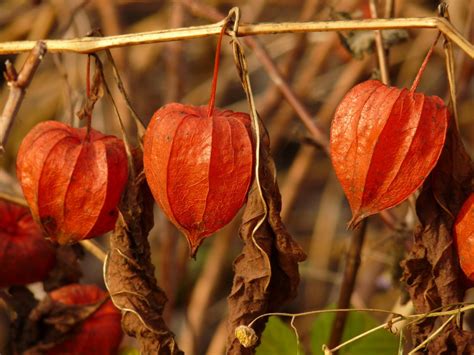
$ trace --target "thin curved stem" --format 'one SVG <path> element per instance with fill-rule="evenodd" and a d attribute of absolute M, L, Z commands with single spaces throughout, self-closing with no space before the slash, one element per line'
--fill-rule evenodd
<path fill-rule="evenodd" d="M 220 58 L 221 46 L 223 37 L 226 30 L 227 24 L 227 20 L 222 27 L 219 36 L 217 44 L 215 58 L 213 76 L 211 87 L 211 94 L 209 103 L 208 108 L 208 117 L 211 117 L 213 113 L 215 105 L 215 101 L 217 86 Z"/>
<path fill-rule="evenodd" d="M 430 48 L 426 56 L 425 57 L 423 62 L 410 89 L 410 92 L 415 92 L 418 86 L 422 76 L 429 61 L 436 45 L 440 37 L 441 33 L 438 33 L 438 34 L 434 42 Z"/>

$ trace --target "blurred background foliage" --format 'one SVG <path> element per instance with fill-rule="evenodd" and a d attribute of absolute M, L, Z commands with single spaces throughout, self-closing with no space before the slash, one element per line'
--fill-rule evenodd
<path fill-rule="evenodd" d="M 306 250 L 309 259 L 300 266 L 302 281 L 297 299 L 285 307 L 285 311 L 296 312 L 325 308 L 337 299 L 350 232 L 345 229 L 351 214 L 327 156 L 314 144 L 292 108 L 282 97 L 266 71 L 251 49 L 247 48 L 251 79 L 259 112 L 269 131 L 273 156 L 276 162 L 283 202 L 283 218 L 293 236 Z M 272 22 L 321 20 L 370 17 L 367 0 L 210 0 L 199 2 L 187 0 L 89 0 L 1 0 L 0 5 L 0 42 L 7 41 L 81 37 L 98 27 L 106 35 L 110 35 L 205 24 L 211 21 L 201 16 L 210 5 L 224 13 L 234 6 L 240 6 L 244 22 Z M 232 261 L 239 253 L 241 245 L 238 235 L 239 216 L 228 226 L 205 241 L 195 260 L 189 259 L 186 241 L 156 208 L 156 224 L 150 236 L 158 281 L 169 297 L 165 317 L 177 337 L 179 346 L 189 354 L 220 354 L 225 343 L 226 299 L 232 284 Z M 324 132 L 328 133 L 334 109 L 345 93 L 355 84 L 366 79 L 379 76 L 371 32 L 358 33 L 323 33 L 268 35 L 258 37 L 295 93 Z M 166 103 L 174 101 L 197 105 L 206 104 L 209 97 L 216 37 L 178 42 L 144 45 L 112 50 L 133 105 L 144 122 L 148 122 L 154 111 Z M 34 125 L 43 120 L 58 120 L 83 125 L 75 116 L 85 98 L 86 55 L 66 54 L 47 54 L 30 87 L 13 128 L 5 154 L 0 159 L 0 189 L 18 189 L 14 180 L 16 154 L 21 140 Z M 370 219 L 361 265 L 351 302 L 353 306 L 395 309 L 406 300 L 399 278 L 399 263 L 410 245 L 412 235 L 388 228 L 376 215 Z M 393 46 L 387 51 L 392 85 L 408 88 L 436 35 L 435 30 L 417 30 L 386 32 L 385 37 Z M 460 132 L 472 157 L 474 144 L 474 100 L 473 61 L 456 48 L 455 52 Z M 247 111 L 247 104 L 236 73 L 230 46 L 224 40 L 216 105 L 239 111 Z M 438 45 L 423 77 L 419 90 L 448 100 L 449 96 L 442 45 Z M 317 353 L 331 322 L 331 317 L 299 317 L 295 323 L 299 333 L 302 351 Z M 452 23 L 470 42 L 474 42 L 474 3 L 470 0 L 448 1 Z M 415 17 L 436 16 L 437 0 L 395 0 L 394 17 Z M 92 124 L 96 129 L 121 136 L 110 99 L 104 97 L 96 106 Z M 272 320 L 265 334 L 274 343 L 282 341 L 281 351 L 286 347 L 296 353 L 296 343 L 292 330 L 277 320 Z M 89 254 L 84 260 L 84 282 L 103 284 L 100 263 Z M 360 315 L 351 316 L 349 324 L 377 324 L 386 318 L 376 314 L 367 319 Z M 121 114 L 127 121 L 130 136 L 134 137 L 134 128 L 126 107 L 118 92 L 114 89 Z M 396 217 L 412 227 L 416 221 L 406 217 L 410 206 L 406 203 L 394 210 Z M 25 59 L 23 55 L 0 56 L 2 66 L 7 58 L 19 68 Z M 1 82 L 0 107 L 4 104 L 9 89 Z M 126 339 L 124 353 L 133 353 L 133 339 Z M 265 349 L 265 339 L 259 354 L 288 353 Z M 374 350 L 378 354 L 393 353 L 393 347 Z M 383 17 L 386 1 L 379 1 L 379 14 Z M 114 86 L 110 66 L 106 65 L 110 85 Z M 289 331 L 290 339 L 285 340 L 282 328 Z M 99 240 L 107 247 L 107 235 Z M 386 342 L 382 337 L 373 343 Z"/>

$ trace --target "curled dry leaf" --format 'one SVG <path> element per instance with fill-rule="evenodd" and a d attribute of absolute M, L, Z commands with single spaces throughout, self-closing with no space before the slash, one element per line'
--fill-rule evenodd
<path fill-rule="evenodd" d="M 454 124 L 452 124 L 448 132 L 444 149 L 438 163 L 425 183 L 420 195 L 417 200 L 416 208 L 420 223 L 417 227 L 414 237 L 414 244 L 408 256 L 402 263 L 403 273 L 402 280 L 406 286 L 417 312 L 422 313 L 429 312 L 439 307 L 444 307 L 463 302 L 466 286 L 454 245 L 454 240 L 452 233 L 454 223 L 462 204 L 474 190 L 474 168 L 473 163 L 463 146 Z M 447 353 L 470 353 L 474 351 L 470 345 L 474 340 L 473 334 L 462 330 L 453 322 L 443 331 L 443 335 L 437 337 L 430 342 L 428 346 L 429 351 L 434 354 Z M 436 318 L 426 318 L 425 320 L 412 326 L 412 334 L 415 345 L 423 341 L 434 329 Z"/>
<path fill-rule="evenodd" d="M 44 239 L 41 231 L 37 224 L 34 222 L 29 210 L 25 207 L 0 200 L 0 288 L 15 285 L 25 285 L 30 283 L 44 280 L 55 265 L 56 259 L 54 246 L 48 241 Z"/>
<path fill-rule="evenodd" d="M 254 229 L 265 215 L 265 211 L 255 178 L 250 191 L 247 204 L 244 210 L 240 236 L 244 243 L 243 251 L 234 262 L 234 270 L 235 274 L 231 293 L 228 298 L 229 310 L 229 323 L 228 354 L 253 354 L 255 344 L 249 348 L 243 347 L 235 336 L 234 329 L 241 325 L 247 325 L 257 316 L 267 312 L 277 311 L 285 302 L 295 298 L 299 282 L 298 263 L 305 260 L 306 256 L 304 252 L 287 231 L 280 218 L 281 198 L 276 178 L 276 172 L 273 160 L 269 152 L 268 136 L 261 125 L 262 136 L 261 140 L 262 144 L 260 154 L 260 182 L 264 199 L 267 206 L 268 212 L 262 224 L 254 233 Z M 263 330 L 264 322 L 259 322 L 253 327 L 259 337 Z"/>
<path fill-rule="evenodd" d="M 348 92 L 337 108 L 331 128 L 330 151 L 332 162 L 337 176 L 349 201 L 353 215 L 350 225 L 354 226 L 366 217 L 401 203 L 421 185 L 435 165 L 443 148 L 448 122 L 448 111 L 442 100 L 434 95 L 430 97 L 410 90 L 387 86 L 376 80 L 369 80 L 356 86 Z"/>
<path fill-rule="evenodd" d="M 100 235 L 113 229 L 117 216 L 116 208 L 125 185 L 128 173 L 126 155 L 123 142 L 114 136 L 105 135 L 91 128 L 89 133 L 86 128 L 76 129 L 60 122 L 46 121 L 37 125 L 27 134 L 20 147 L 17 160 L 17 175 L 34 219 L 40 223 L 46 237 L 61 244 L 65 244 Z"/>
<path fill-rule="evenodd" d="M 97 353 L 113 353 L 117 348 L 121 338 L 120 321 L 120 313 L 112 304 L 106 293 L 94 285 L 86 285 L 72 284 L 53 291 L 49 294 L 30 312 L 27 323 L 23 331 L 23 343 L 24 349 L 20 352 L 25 355 L 48 354 L 65 354 L 94 353 L 97 349 Z"/>
<path fill-rule="evenodd" d="M 474 191 L 465 202 L 462 207 L 457 217 L 454 228 L 454 234 L 460 265 L 467 278 L 472 281 L 474 281 Z"/>
<path fill-rule="evenodd" d="M 227 354 L 253 354 L 264 327 L 264 321 L 258 321 L 252 327 L 255 332 L 251 335 L 247 332 L 242 338 L 242 325 L 247 325 L 261 314 L 278 310 L 285 303 L 295 297 L 299 283 L 298 263 L 306 259 L 305 253 L 287 231 L 280 217 L 281 199 L 276 177 L 276 169 L 270 153 L 269 137 L 257 113 L 251 87 L 247 63 L 242 45 L 236 35 L 239 24 L 240 12 L 238 8 L 231 8 L 225 23 L 233 23 L 232 41 L 235 65 L 248 101 L 252 119 L 252 130 L 255 147 L 255 175 L 244 211 L 240 231 L 240 236 L 244 243 L 243 251 L 234 261 L 234 277 L 232 289 L 228 299 L 229 314 L 228 319 L 229 327 L 227 349 Z M 244 347 L 240 342 L 242 340 L 248 348 Z"/>
<path fill-rule="evenodd" d="M 119 207 L 120 211 L 115 230 L 110 239 L 110 251 L 104 265 L 104 278 L 111 297 L 115 305 L 122 310 L 122 325 L 125 332 L 139 341 L 141 354 L 182 354 L 175 341 L 174 335 L 168 328 L 163 318 L 163 310 L 167 300 L 163 291 L 158 287 L 154 274 L 154 267 L 151 261 L 150 248 L 147 237 L 150 230 L 153 226 L 153 198 L 144 178 L 141 151 L 136 149 L 134 159 L 134 167 L 131 172 L 128 184 Z"/>
<path fill-rule="evenodd" d="M 215 109 L 210 115 L 206 106 L 199 107 L 174 103 L 163 107 L 154 114 L 146 132 L 144 143 L 144 164 L 147 180 L 155 199 L 169 219 L 186 235 L 193 256 L 196 252 L 203 239 L 229 223 L 244 203 L 252 175 L 253 156 L 250 135 L 250 117 L 244 113 Z"/>

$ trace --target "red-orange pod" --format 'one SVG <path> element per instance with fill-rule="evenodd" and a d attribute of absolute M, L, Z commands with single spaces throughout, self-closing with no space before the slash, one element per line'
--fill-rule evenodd
<path fill-rule="evenodd" d="M 220 49 L 226 26 L 223 26 L 217 45 L 210 101 L 208 106 L 195 106 L 172 103 L 165 106 L 155 112 L 146 131 L 144 139 L 144 167 L 146 178 L 155 199 L 169 219 L 184 233 L 188 241 L 191 253 L 194 256 L 203 239 L 230 222 L 244 203 L 251 182 L 253 167 L 253 150 L 251 136 L 251 121 L 249 115 L 245 113 L 219 109 L 214 107 L 218 73 Z"/>
<path fill-rule="evenodd" d="M 349 91 L 338 106 L 331 126 L 330 149 L 331 159 L 337 176 L 349 201 L 353 215 L 351 224 L 355 225 L 366 217 L 392 207 L 402 202 L 420 186 L 434 167 L 441 153 L 444 144 L 448 123 L 448 111 L 441 98 L 394 87 L 389 87 L 376 80 L 370 80 L 357 85 Z"/>
<path fill-rule="evenodd" d="M 250 128 L 250 117 L 244 113 L 215 109 L 210 116 L 207 105 L 199 107 L 174 103 L 165 106 L 155 112 L 145 134 L 144 145 L 144 166 L 146 177 L 154 198 L 168 217 L 186 236 L 193 256 L 204 238 L 224 226 L 233 218 L 245 201 L 252 175 L 253 155 Z"/>
<path fill-rule="evenodd" d="M 107 299 L 95 312 L 83 321 L 66 340 L 48 351 L 47 355 L 76 354 L 117 354 L 123 335 L 121 325 L 121 313 L 113 304 L 111 300 Z M 94 285 L 71 284 L 55 290 L 49 294 L 52 300 L 67 305 L 76 305 L 81 306 L 88 305 L 92 305 L 102 301 L 108 297 L 107 293 Z"/>
<path fill-rule="evenodd" d="M 21 206 L 0 200 L 0 288 L 15 285 L 25 285 L 30 283 L 44 280 L 55 264 L 56 258 L 55 249 L 51 243 L 43 238 L 41 230 L 34 221 L 28 209 Z"/>
<path fill-rule="evenodd" d="M 456 219 L 454 229 L 454 235 L 461 268 L 469 280 L 474 281 L 474 193 L 472 193 L 464 203 Z"/>
<path fill-rule="evenodd" d="M 114 136 L 105 135 L 93 129 L 88 133 L 86 128 L 73 128 L 63 123 L 54 121 L 46 121 L 35 126 L 24 139 L 20 147 L 17 159 L 17 175 L 34 218 L 41 225 L 46 237 L 63 244 L 97 236 L 113 229 L 117 216 L 117 206 L 126 183 L 128 174 L 127 160 L 123 142 Z"/>
<path fill-rule="evenodd" d="M 436 164 L 444 145 L 449 117 L 448 110 L 442 99 L 436 96 L 429 96 L 415 92 L 434 47 L 436 40 L 423 62 L 410 90 L 387 86 L 376 80 L 369 80 L 357 85 L 349 91 L 338 106 L 331 126 L 330 149 L 331 160 L 337 176 L 348 199 L 353 216 L 349 226 L 354 226 L 366 217 L 397 205 L 407 198 L 420 187 Z"/>

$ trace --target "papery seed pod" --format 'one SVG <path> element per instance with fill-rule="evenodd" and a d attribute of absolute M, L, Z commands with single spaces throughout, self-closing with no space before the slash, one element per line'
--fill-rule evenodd
<path fill-rule="evenodd" d="M 45 240 L 40 229 L 33 219 L 28 209 L 18 205 L 0 200 L 0 288 L 16 285 L 25 285 L 30 283 L 44 280 L 55 264 L 56 256 L 54 247 L 51 242 Z"/>
<path fill-rule="evenodd" d="M 350 225 L 355 225 L 368 216 L 392 207 L 402 202 L 422 184 L 437 162 L 444 144 L 449 116 L 448 111 L 441 98 L 417 93 L 412 90 L 389 87 L 376 80 L 369 80 L 356 86 L 349 91 L 338 106 L 331 128 L 330 151 L 332 162 L 337 176 L 349 201 L 353 215 Z"/>
<path fill-rule="evenodd" d="M 474 193 L 472 193 L 464 203 L 459 212 L 454 227 L 454 234 L 460 265 L 467 278 L 472 281 L 474 281 Z"/>
<path fill-rule="evenodd" d="M 233 218 L 245 201 L 252 175 L 253 155 L 250 134 L 250 117 L 244 113 L 214 109 L 212 115 L 208 115 L 208 107 L 203 106 L 199 107 L 174 103 L 165 106 L 155 113 L 146 131 L 144 142 L 144 166 L 146 177 L 154 198 L 171 221 L 186 235 L 193 255 L 204 238 L 224 226 Z"/>
<path fill-rule="evenodd" d="M 34 218 L 42 227 L 46 237 L 63 244 L 97 236 L 113 229 L 117 216 L 117 206 L 128 177 L 127 159 L 123 142 L 114 136 L 106 135 L 91 129 L 88 135 L 86 128 L 73 128 L 57 121 L 46 121 L 35 126 L 24 139 L 20 147 L 17 160 L 17 175 Z"/>
<path fill-rule="evenodd" d="M 200 107 L 176 103 L 168 104 L 155 112 L 145 133 L 144 146 L 144 167 L 146 178 L 155 199 L 167 216 L 186 236 L 193 257 L 203 239 L 224 226 L 233 218 L 245 201 L 252 177 L 253 163 L 253 150 L 251 136 L 251 122 L 248 114 L 214 108 L 215 101 L 221 42 L 227 26 L 223 26 L 219 38 L 216 51 L 213 80 L 209 105 Z"/>
<path fill-rule="evenodd" d="M 109 298 L 91 315 L 82 322 L 70 337 L 47 352 L 48 355 L 72 354 L 116 354 L 123 336 L 121 325 L 121 312 L 115 307 Z M 88 285 L 73 284 L 54 290 L 49 295 L 52 300 L 67 305 L 90 305 L 95 304 L 103 300 L 107 297 L 107 293 L 103 291 L 95 285 Z"/>

